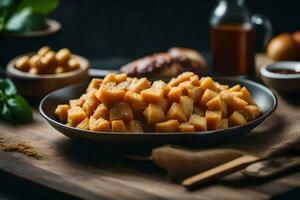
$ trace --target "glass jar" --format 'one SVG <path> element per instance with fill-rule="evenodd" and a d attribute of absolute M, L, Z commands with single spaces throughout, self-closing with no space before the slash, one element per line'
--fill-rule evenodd
<path fill-rule="evenodd" d="M 210 21 L 210 41 L 212 57 L 212 70 L 215 75 L 230 76 L 253 76 L 255 73 L 255 55 L 256 51 L 255 44 L 255 32 L 254 25 L 262 25 L 265 30 L 265 36 L 264 40 L 266 44 L 272 36 L 272 27 L 269 20 L 261 15 L 250 15 L 244 0 L 220 0 L 213 12 Z"/>

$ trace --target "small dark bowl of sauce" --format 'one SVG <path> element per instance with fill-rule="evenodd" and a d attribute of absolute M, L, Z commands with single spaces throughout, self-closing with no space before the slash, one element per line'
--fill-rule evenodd
<path fill-rule="evenodd" d="M 260 69 L 260 73 L 261 77 L 265 84 L 274 89 L 283 92 L 293 93 L 296 92 L 300 92 L 300 62 L 286 61 L 282 62 L 276 62 L 270 65 L 263 67 Z"/>
<path fill-rule="evenodd" d="M 300 74 L 300 71 L 297 71 L 293 69 L 273 69 L 275 70 L 270 70 L 271 72 L 279 74 Z"/>

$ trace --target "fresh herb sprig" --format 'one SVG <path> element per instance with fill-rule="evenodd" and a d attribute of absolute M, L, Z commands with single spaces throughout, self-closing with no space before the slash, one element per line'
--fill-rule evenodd
<path fill-rule="evenodd" d="M 33 116 L 31 108 L 27 102 L 24 98 L 17 94 L 17 90 L 15 86 L 11 80 L 7 79 L 0 79 L 0 117 L 5 120 L 12 123 L 27 123 L 32 121 Z"/>
<path fill-rule="evenodd" d="M 0 0 L 0 32 L 27 32 L 38 31 L 46 28 L 46 18 L 48 14 L 54 10 L 58 6 L 59 0 L 18 0 L 20 1 L 14 0 Z"/>

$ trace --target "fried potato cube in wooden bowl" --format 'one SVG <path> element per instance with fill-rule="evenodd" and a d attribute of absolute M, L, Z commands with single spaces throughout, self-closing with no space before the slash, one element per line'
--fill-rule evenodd
<path fill-rule="evenodd" d="M 29 53 L 16 57 L 9 62 L 6 68 L 7 76 L 15 83 L 19 93 L 26 97 L 33 99 L 40 99 L 49 93 L 55 90 L 71 85 L 84 82 L 88 80 L 89 61 L 85 58 L 74 54 L 67 48 L 61 49 L 55 52 L 49 47 L 46 46 L 33 53 Z"/>

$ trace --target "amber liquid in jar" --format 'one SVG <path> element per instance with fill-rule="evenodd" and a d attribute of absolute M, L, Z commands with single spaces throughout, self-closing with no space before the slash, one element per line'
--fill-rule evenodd
<path fill-rule="evenodd" d="M 210 33 L 211 46 L 212 56 L 213 64 L 212 62 L 213 71 L 216 75 L 231 76 L 247 76 L 252 77 L 255 72 L 255 32 L 251 26 L 243 25 L 235 25 L 228 24 L 224 25 L 221 25 L 211 28 Z"/>

